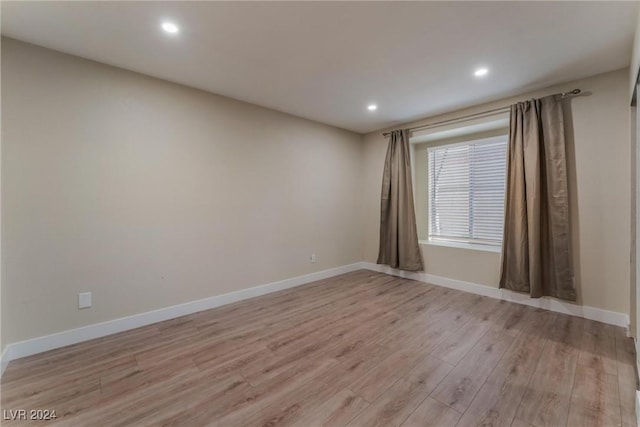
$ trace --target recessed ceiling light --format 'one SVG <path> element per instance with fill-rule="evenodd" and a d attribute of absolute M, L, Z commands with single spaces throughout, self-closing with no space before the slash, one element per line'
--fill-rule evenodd
<path fill-rule="evenodd" d="M 474 76 L 479 77 L 481 77 L 487 75 L 489 71 L 488 69 L 483 67 L 484 68 L 479 68 L 474 71 Z"/>
<path fill-rule="evenodd" d="M 369 111 L 373 111 L 377 110 L 377 105 L 375 104 L 369 104 L 367 107 L 367 108 Z"/>
<path fill-rule="evenodd" d="M 163 22 L 161 26 L 164 31 L 171 34 L 175 34 L 179 32 L 179 27 L 175 24 L 171 22 L 167 21 Z"/>

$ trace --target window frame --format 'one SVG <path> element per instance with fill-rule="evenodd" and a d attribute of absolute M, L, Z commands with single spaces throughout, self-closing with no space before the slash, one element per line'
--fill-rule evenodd
<path fill-rule="evenodd" d="M 501 253 L 503 241 L 493 243 L 462 238 L 458 239 L 454 238 L 448 239 L 431 238 L 431 215 L 430 184 L 429 151 L 435 148 L 445 146 L 466 145 L 472 142 L 499 137 L 508 137 L 509 129 L 503 125 L 495 128 L 480 132 L 462 133 L 454 137 L 435 139 L 424 142 L 420 141 L 412 144 L 412 161 L 414 168 L 413 176 L 416 202 L 418 219 L 419 238 L 420 244 L 438 247 L 449 247 Z M 508 140 L 507 141 L 507 160 L 508 158 Z M 505 163 L 505 181 L 506 179 L 506 161 Z M 419 191 L 425 192 L 422 196 Z M 464 132 L 464 127 L 459 128 Z"/>

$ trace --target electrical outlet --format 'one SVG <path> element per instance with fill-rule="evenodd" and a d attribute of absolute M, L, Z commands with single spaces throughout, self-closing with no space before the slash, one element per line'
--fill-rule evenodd
<path fill-rule="evenodd" d="M 79 293 L 78 296 L 78 307 L 79 309 L 90 308 L 92 305 L 92 297 L 91 292 L 85 292 L 83 293 Z"/>
<path fill-rule="evenodd" d="M 310 262 L 312 263 L 316 263 L 316 254 L 311 254 L 310 258 Z"/>

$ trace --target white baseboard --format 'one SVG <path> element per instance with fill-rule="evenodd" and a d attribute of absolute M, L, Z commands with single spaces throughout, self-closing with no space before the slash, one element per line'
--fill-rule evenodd
<path fill-rule="evenodd" d="M 640 391 L 636 390 L 636 423 L 639 427 L 640 425 Z"/>
<path fill-rule="evenodd" d="M 635 360 L 636 368 L 635 375 L 636 385 L 638 380 L 638 373 L 640 373 L 640 344 L 639 340 L 632 336 L 634 342 L 635 354 Z M 635 408 L 636 422 L 636 426 L 640 426 L 640 391 L 636 389 Z"/>
<path fill-rule="evenodd" d="M 478 284 L 447 278 L 425 273 L 408 272 L 368 262 L 363 262 L 361 267 L 374 271 L 454 289 L 513 302 L 533 307 L 545 309 L 556 312 L 580 317 L 605 323 L 628 328 L 629 324 L 629 316 L 625 314 L 587 306 L 578 305 L 547 297 L 537 298 L 531 298 L 525 294 Z"/>
<path fill-rule="evenodd" d="M 634 343 L 635 351 L 636 375 L 640 374 L 640 341 L 634 337 L 633 338 Z M 640 420 L 640 412 L 636 412 L 636 413 Z M 640 426 L 640 422 L 638 423 Z M 636 380 L 638 379 L 637 377 Z"/>
<path fill-rule="evenodd" d="M 363 268 L 362 263 L 356 263 L 262 285 L 169 307 L 91 325 L 10 344 L 6 347 L 1 357 L 1 376 L 10 361 L 16 359 L 58 348 L 136 328 L 190 314 L 255 297 L 343 274 Z"/>
<path fill-rule="evenodd" d="M 0 357 L 0 377 L 4 372 L 11 358 L 9 346 L 6 346 Z"/>

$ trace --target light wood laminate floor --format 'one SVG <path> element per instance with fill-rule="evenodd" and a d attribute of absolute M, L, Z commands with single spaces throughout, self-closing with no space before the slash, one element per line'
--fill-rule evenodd
<path fill-rule="evenodd" d="M 58 417 L 54 422 L 31 422 L 35 425 L 78 426 L 350 426 L 576 426 L 631 426 L 634 422 L 635 375 L 633 345 L 622 328 L 363 270 L 307 285 L 10 362 L 2 380 L 2 409 L 55 409 Z M 24 425 L 31 421 L 5 421 L 6 425 Z"/>

